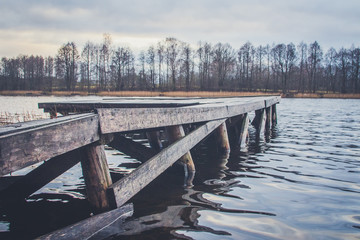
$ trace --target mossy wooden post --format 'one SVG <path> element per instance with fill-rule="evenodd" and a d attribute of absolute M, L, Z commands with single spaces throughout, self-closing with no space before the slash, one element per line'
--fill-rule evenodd
<path fill-rule="evenodd" d="M 272 115 L 271 119 L 272 117 L 272 126 L 275 126 L 277 123 L 277 115 L 276 104 L 274 104 L 271 106 L 272 110 L 271 117 Z"/>
<path fill-rule="evenodd" d="M 226 154 L 230 153 L 230 146 L 227 129 L 226 124 L 224 121 L 215 131 L 218 151 L 222 154 Z"/>
<path fill-rule="evenodd" d="M 185 175 L 185 185 L 188 186 L 192 186 L 192 181 L 194 177 L 195 173 L 195 166 L 190 152 L 188 152 L 182 156 L 178 161 L 182 163 L 184 165 Z M 186 136 L 182 125 L 177 125 L 175 126 L 170 126 L 166 127 L 166 130 L 169 142 L 172 143 Z"/>
<path fill-rule="evenodd" d="M 252 123 L 256 130 L 256 139 L 259 140 L 265 135 L 263 135 L 264 131 L 266 118 L 265 114 L 265 110 L 264 108 L 255 111 L 255 117 Z"/>
<path fill-rule="evenodd" d="M 163 147 L 161 142 L 159 138 L 159 132 L 157 131 L 150 131 L 146 132 L 146 135 L 148 139 L 149 143 L 151 147 L 152 148 L 157 151 L 160 151 Z"/>
<path fill-rule="evenodd" d="M 104 146 L 99 143 L 94 143 L 86 147 L 85 151 L 86 157 L 82 159 L 81 163 L 86 187 L 87 196 L 90 203 L 96 212 L 103 212 L 110 209 L 109 205 L 106 192 L 107 189 L 112 183 L 104 149 Z"/>
<path fill-rule="evenodd" d="M 245 113 L 240 121 L 240 129 L 239 138 L 238 142 L 240 147 L 240 150 L 246 150 L 246 146 L 247 146 L 249 131 L 248 133 L 249 122 L 249 118 L 248 113 Z"/>

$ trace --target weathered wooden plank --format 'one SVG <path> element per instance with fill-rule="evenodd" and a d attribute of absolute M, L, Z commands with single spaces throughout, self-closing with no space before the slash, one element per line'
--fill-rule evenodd
<path fill-rule="evenodd" d="M 99 140 L 99 122 L 97 114 L 85 114 L 74 118 L 73 116 L 69 118 L 61 119 L 61 121 L 56 121 L 52 124 L 41 125 L 14 132 L 14 130 L 8 134 L 4 134 L 0 136 L 0 176 L 4 175 L 38 162 L 47 160 L 51 158 L 62 154 Z"/>
<path fill-rule="evenodd" d="M 86 157 L 81 159 L 81 164 L 84 178 L 86 186 L 87 197 L 90 203 L 94 210 L 98 212 L 102 212 L 111 209 L 107 198 L 106 191 L 108 187 L 112 184 L 112 180 L 110 174 L 107 162 L 105 153 L 104 146 L 97 143 L 94 143 L 85 147 Z"/>
<path fill-rule="evenodd" d="M 23 122 L 16 123 L 3 126 L 0 126 L 0 136 L 9 134 L 23 131 L 41 127 L 45 127 L 49 125 L 58 124 L 63 122 L 68 121 L 82 117 L 89 116 L 89 114 L 77 114 L 75 115 L 70 115 L 65 117 L 61 117 L 54 119 L 48 119 L 38 120 Z"/>
<path fill-rule="evenodd" d="M 247 102 L 237 102 L 225 104 L 214 103 L 208 104 L 176 108 L 134 108 L 98 109 L 97 110 L 99 114 L 101 133 L 108 133 L 153 128 L 187 124 L 192 123 L 209 121 L 226 118 L 242 114 L 251 111 L 264 108 L 265 104 L 264 100 L 259 98 L 258 100 L 254 100 Z"/>
<path fill-rule="evenodd" d="M 119 208 L 100 214 L 91 217 L 77 223 L 37 238 L 35 239 L 42 240 L 65 240 L 84 239 L 88 239 L 90 238 L 103 229 L 110 225 L 116 221 L 123 221 L 127 218 L 133 215 L 133 204 L 128 204 Z"/>
<path fill-rule="evenodd" d="M 192 148 L 221 124 L 225 122 L 225 118 L 221 120 L 211 121 L 198 128 L 185 137 L 172 144 L 136 169 L 127 176 L 110 186 L 108 190 L 109 200 L 111 200 L 113 207 L 119 207 L 125 203 L 133 196 L 142 189 L 163 172 L 182 156 Z"/>
<path fill-rule="evenodd" d="M 122 152 L 127 155 L 136 159 L 142 162 L 144 162 L 148 160 L 159 152 L 155 150 L 147 147 L 141 144 L 123 136 L 119 133 L 115 133 L 113 141 L 112 141 L 107 145 L 117 150 Z"/>
<path fill-rule="evenodd" d="M 62 174 L 75 165 L 80 161 L 84 154 L 84 148 L 79 148 L 64 154 L 55 157 L 45 162 L 24 176 L 23 176 L 3 191 L 2 190 L 0 196 L 1 201 L 6 201 L 7 198 L 11 201 L 15 199 L 22 200 L 38 190 L 54 179 Z"/>

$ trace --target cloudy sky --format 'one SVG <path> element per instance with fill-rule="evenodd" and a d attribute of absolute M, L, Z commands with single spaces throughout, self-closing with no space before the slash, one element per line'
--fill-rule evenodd
<path fill-rule="evenodd" d="M 191 44 L 195 45 L 200 41 L 229 43 L 236 49 L 248 41 L 256 45 L 278 43 L 293 43 L 297 44 L 303 41 L 307 43 L 318 41 L 324 50 L 330 47 L 339 48 L 343 47 L 360 46 L 360 0 L 222 0 L 100 0 L 0 0 L 0 56 L 14 57 L 20 54 L 55 55 L 59 47 L 66 42 L 73 41 L 80 47 L 88 40 L 99 44 L 102 40 L 104 32 L 111 34 L 114 45 L 125 45 L 137 49 L 145 48 L 167 37 L 173 37 Z"/>

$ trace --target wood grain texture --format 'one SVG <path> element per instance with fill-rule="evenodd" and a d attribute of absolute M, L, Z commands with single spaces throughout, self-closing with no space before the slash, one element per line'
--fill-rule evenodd
<path fill-rule="evenodd" d="M 163 172 L 182 156 L 192 148 L 221 124 L 226 121 L 225 119 L 208 122 L 186 136 L 175 142 L 136 169 L 131 173 L 109 187 L 108 191 L 109 199 L 114 207 L 118 207 L 121 206 Z"/>
<path fill-rule="evenodd" d="M 134 208 L 132 204 L 127 204 L 120 208 L 115 209 L 101 214 L 96 215 L 74 224 L 37 238 L 35 239 L 42 240 L 65 240 L 84 239 L 88 239 L 90 238 L 103 229 L 110 225 L 116 221 L 123 221 L 127 218 L 133 215 Z"/>
<path fill-rule="evenodd" d="M 83 115 L 71 116 L 57 119 L 38 121 L 35 124 L 31 122 L 23 125 L 17 129 L 9 129 L 8 133 L 4 130 L 0 136 L 0 176 L 7 174 L 38 162 L 47 160 L 51 158 L 73 150 L 99 140 L 99 122 L 97 114 L 81 114 Z"/>
<path fill-rule="evenodd" d="M 84 156 L 84 148 L 80 148 L 69 152 L 55 157 L 47 161 L 24 176 L 20 178 L 15 182 L 3 191 L 0 192 L 0 198 L 3 202 L 7 200 L 12 201 L 15 199 L 18 200 L 23 200 L 27 197 L 41 188 L 51 181 L 65 172 L 79 162 Z"/>
<path fill-rule="evenodd" d="M 108 166 L 105 153 L 104 146 L 97 143 L 92 144 L 85 147 L 86 157 L 81 159 L 81 164 L 84 178 L 86 186 L 86 191 L 88 200 L 96 212 L 102 212 L 110 209 L 110 208 L 106 193 L 107 189 L 112 183 Z"/>
<path fill-rule="evenodd" d="M 97 110 L 100 120 L 100 127 L 103 134 L 107 133 L 127 131 L 170 126 L 209 121 L 231 117 L 252 111 L 264 108 L 265 106 L 265 102 L 263 98 L 258 98 L 253 100 L 241 101 L 229 100 L 225 102 L 202 104 L 192 106 L 175 108 L 120 108 L 98 109 Z"/>

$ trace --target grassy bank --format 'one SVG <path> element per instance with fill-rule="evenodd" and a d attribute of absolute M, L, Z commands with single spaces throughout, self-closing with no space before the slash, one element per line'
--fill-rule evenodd
<path fill-rule="evenodd" d="M 125 97 L 153 97 L 157 96 L 176 97 L 236 97 L 255 96 L 276 95 L 280 95 L 284 98 L 335 98 L 356 99 L 360 99 L 360 94 L 353 94 L 331 93 L 291 93 L 285 94 L 270 92 L 221 92 L 199 91 L 193 91 L 189 92 L 183 91 L 171 91 L 167 92 L 155 91 L 129 91 L 107 92 L 106 91 L 95 93 L 88 94 L 87 92 L 79 91 L 55 91 L 51 92 L 35 91 L 0 91 L 0 95 L 7 96 L 44 96 L 48 95 L 61 96 L 82 96 L 95 95 L 102 96 Z"/>

